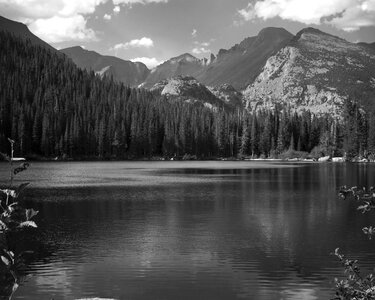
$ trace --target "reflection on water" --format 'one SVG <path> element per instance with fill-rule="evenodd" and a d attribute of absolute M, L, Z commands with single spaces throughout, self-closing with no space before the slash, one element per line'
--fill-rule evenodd
<path fill-rule="evenodd" d="M 371 223 L 371 215 L 362 215 L 355 210 L 356 204 L 336 199 L 337 188 L 341 185 L 370 185 L 374 183 L 375 169 L 372 165 L 328 164 L 293 165 L 238 163 L 201 163 L 196 165 L 159 163 L 89 163 L 73 164 L 73 170 L 69 170 L 68 164 L 46 163 L 36 164 L 22 180 L 32 175 L 39 182 L 27 191 L 30 204 L 40 210 L 38 222 L 40 231 L 31 244 L 39 254 L 30 265 L 29 276 L 16 293 L 15 299 L 67 299 L 96 297 L 122 299 L 329 299 L 332 295 L 333 277 L 343 275 L 339 263 L 329 254 L 338 246 L 342 252 L 359 259 L 364 269 L 370 269 L 375 263 L 375 255 L 368 250 L 374 248 L 374 241 L 368 241 L 359 229 Z M 62 176 L 69 173 L 83 174 L 78 183 L 71 186 L 72 179 Z M 44 180 L 49 184 L 43 187 Z"/>

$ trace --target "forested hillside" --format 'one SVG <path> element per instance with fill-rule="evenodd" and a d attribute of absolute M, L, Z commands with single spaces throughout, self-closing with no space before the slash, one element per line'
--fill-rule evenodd
<path fill-rule="evenodd" d="M 240 155 L 275 156 L 289 149 L 309 152 L 313 150 L 322 154 L 339 154 L 345 151 L 353 155 L 368 149 L 372 151 L 375 147 L 375 137 L 368 133 L 375 132 L 375 123 L 374 114 L 367 114 L 356 105 L 356 101 L 347 101 L 341 121 L 326 115 L 314 116 L 311 112 L 297 113 L 284 107 L 270 110 L 263 109 L 251 114 L 241 108 L 229 111 L 221 109 L 214 110 L 175 99 L 169 99 L 146 90 L 130 88 L 114 82 L 111 78 L 106 77 L 102 79 L 94 74 L 78 68 L 67 58 L 52 52 L 44 47 L 37 46 L 4 32 L 0 33 L 0 152 L 9 152 L 7 137 L 17 140 L 16 152 L 26 156 L 37 155 L 45 157 L 86 158 L 116 158 L 121 159 L 147 157 L 168 157 L 194 155 L 199 158 L 228 157 Z"/>
<path fill-rule="evenodd" d="M 78 68 L 68 59 L 55 54 L 42 47 L 34 46 L 29 42 L 25 42 L 7 33 L 0 32 L 0 87 L 0 150 L 8 153 L 6 138 L 10 137 L 18 141 L 16 152 L 25 155 L 36 154 L 49 157 L 61 156 L 72 157 L 112 157 L 123 158 L 167 155 L 171 156 L 193 153 L 204 157 L 218 155 L 217 132 L 220 132 L 216 117 L 211 110 L 186 103 L 171 102 L 146 90 L 129 88 L 114 82 L 109 78 L 102 79 L 94 74 Z"/>
<path fill-rule="evenodd" d="M 143 63 L 124 60 L 117 57 L 102 55 L 94 51 L 89 51 L 78 46 L 76 47 L 72 47 L 60 50 L 60 52 L 70 57 L 75 64 L 80 68 L 95 72 L 103 76 L 113 76 L 114 79 L 127 85 L 132 87 L 136 87 L 143 83 L 150 71 Z"/>

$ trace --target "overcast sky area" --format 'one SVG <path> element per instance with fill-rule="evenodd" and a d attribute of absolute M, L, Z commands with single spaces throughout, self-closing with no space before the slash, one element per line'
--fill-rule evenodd
<path fill-rule="evenodd" d="M 0 0 L 0 16 L 26 23 L 32 32 L 58 49 L 79 45 L 105 55 L 117 56 L 123 59 L 143 61 L 150 68 L 167 59 L 188 52 L 198 57 L 208 57 L 210 52 L 216 54 L 220 48 L 229 48 L 247 37 L 256 35 L 263 27 L 282 27 L 295 34 L 303 28 L 311 26 L 354 42 L 375 42 L 375 0 L 206 0 L 35 0 Z"/>

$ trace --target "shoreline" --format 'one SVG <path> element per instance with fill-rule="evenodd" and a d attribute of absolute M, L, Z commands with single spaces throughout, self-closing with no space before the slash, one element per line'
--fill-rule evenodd
<path fill-rule="evenodd" d="M 181 159 L 174 159 L 152 158 L 145 158 L 123 159 L 110 159 L 88 158 L 63 159 L 43 158 L 38 159 L 25 157 L 27 162 L 200 162 L 198 161 L 206 162 L 210 161 L 221 162 L 272 162 L 295 163 L 375 163 L 375 161 L 367 160 L 338 161 L 326 160 L 322 161 L 311 159 L 287 158 L 289 159 L 267 158 L 247 158 L 243 159 L 227 158 L 213 158 L 191 159 L 187 160 Z M 0 164 L 2 162 L 7 163 L 7 160 L 0 160 Z M 22 162 L 13 161 L 13 163 L 17 164 Z"/>

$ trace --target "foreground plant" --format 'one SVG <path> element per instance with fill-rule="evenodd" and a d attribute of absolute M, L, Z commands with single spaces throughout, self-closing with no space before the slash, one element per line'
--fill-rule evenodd
<path fill-rule="evenodd" d="M 375 276 L 371 273 L 365 276 L 361 272 L 357 260 L 349 259 L 339 252 L 339 247 L 333 253 L 340 261 L 345 270 L 346 278 L 342 280 L 335 278 L 336 292 L 336 297 L 333 299 L 347 300 L 345 299 L 362 300 L 368 300 L 375 299 Z M 344 186 L 340 188 L 339 195 L 342 199 L 355 199 L 359 204 L 357 209 L 364 213 L 368 212 L 375 208 L 375 190 L 372 186 L 368 191 L 364 188 L 352 187 L 348 188 Z M 372 226 L 362 228 L 363 233 L 371 240 L 375 232 L 375 227 Z"/>
<path fill-rule="evenodd" d="M 9 162 L 10 179 L 10 183 L 8 187 L 0 190 L 0 295 L 1 299 L 11 299 L 13 294 L 18 287 L 18 281 L 17 270 L 22 263 L 22 254 L 16 256 L 13 251 L 9 249 L 8 244 L 9 233 L 19 231 L 29 227 L 33 228 L 37 227 L 36 223 L 31 219 L 39 213 L 33 209 L 26 209 L 22 204 L 21 196 L 24 189 L 30 183 L 22 183 L 17 187 L 13 187 L 14 176 L 19 173 L 27 169 L 30 165 L 26 162 L 22 162 L 19 166 L 13 167 L 13 163 L 19 161 L 24 161 L 24 158 L 14 158 L 14 141 L 8 138 L 11 148 L 10 156 L 1 152 L 0 155 Z"/>

